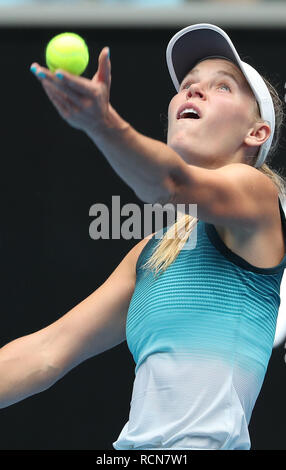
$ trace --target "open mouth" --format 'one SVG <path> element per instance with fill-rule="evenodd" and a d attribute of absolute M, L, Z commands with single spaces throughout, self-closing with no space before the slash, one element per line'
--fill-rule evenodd
<path fill-rule="evenodd" d="M 201 115 L 200 116 L 200 111 L 192 105 L 191 104 L 189 105 L 185 105 L 183 106 L 178 110 L 177 119 L 200 119 Z"/>
<path fill-rule="evenodd" d="M 200 117 L 197 112 L 193 109 L 186 109 L 179 114 L 179 119 L 200 119 Z"/>

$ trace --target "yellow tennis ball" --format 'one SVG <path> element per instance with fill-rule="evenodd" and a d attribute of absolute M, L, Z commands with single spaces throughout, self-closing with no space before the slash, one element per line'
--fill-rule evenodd
<path fill-rule="evenodd" d="M 67 32 L 58 35 L 51 39 L 46 48 L 46 63 L 48 68 L 53 72 L 57 69 L 63 69 L 75 75 L 81 75 L 87 67 L 89 60 L 89 53 L 87 45 L 82 37 L 74 33 Z"/>

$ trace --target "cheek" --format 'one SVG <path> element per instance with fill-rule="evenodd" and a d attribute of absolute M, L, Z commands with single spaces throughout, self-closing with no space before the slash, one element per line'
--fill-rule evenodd
<path fill-rule="evenodd" d="M 181 101 L 179 100 L 178 95 L 175 95 L 171 100 L 168 107 L 168 118 L 169 120 L 173 118 L 173 119 L 176 118 L 176 114 L 177 110 L 180 105 Z"/>
<path fill-rule="evenodd" d="M 172 116 L 172 111 L 173 107 L 172 100 L 169 104 L 168 109 L 168 123 L 170 123 L 170 120 Z"/>
<path fill-rule="evenodd" d="M 250 119 L 249 121 L 249 116 L 246 112 L 245 109 L 237 109 L 236 112 L 233 110 L 230 111 L 229 116 L 229 121 L 237 131 L 238 134 L 244 133 L 247 128 L 249 127 Z"/>
<path fill-rule="evenodd" d="M 216 123 L 216 127 L 221 126 L 226 126 L 228 127 L 233 126 L 239 129 L 243 128 L 248 122 L 249 118 L 245 111 L 244 107 L 235 105 L 233 102 L 227 102 L 219 102 L 215 105 L 213 109 L 215 110 L 212 114 L 212 120 Z"/>

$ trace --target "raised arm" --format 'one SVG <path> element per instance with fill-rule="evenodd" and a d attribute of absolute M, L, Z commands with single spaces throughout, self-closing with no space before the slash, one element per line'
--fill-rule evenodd
<path fill-rule="evenodd" d="M 49 388 L 69 371 L 80 363 L 117 345 L 125 340 L 126 315 L 136 282 L 136 262 L 141 251 L 152 235 L 149 235 L 134 246 L 127 254 L 105 282 L 84 300 L 59 319 L 47 327 L 29 335 L 17 339 L 9 343 L 0 349 L 0 408 L 6 407 Z"/>
<path fill-rule="evenodd" d="M 148 203 L 163 202 L 168 198 L 172 184 L 170 174 L 178 164 L 183 162 L 180 156 L 163 142 L 145 136 L 138 132 L 118 114 L 110 104 L 111 64 L 108 54 L 108 48 L 104 48 L 99 55 L 98 69 L 92 80 L 72 75 L 64 71 L 59 71 L 55 74 L 36 63 L 32 64 L 31 69 L 40 81 L 49 98 L 63 119 L 73 127 L 81 130 L 87 134 L 104 155 L 114 170 L 134 191 L 139 198 Z"/>

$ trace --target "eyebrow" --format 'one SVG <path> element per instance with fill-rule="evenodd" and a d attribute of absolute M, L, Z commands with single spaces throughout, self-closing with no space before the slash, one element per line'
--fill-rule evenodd
<path fill-rule="evenodd" d="M 223 75 L 227 76 L 233 80 L 235 81 L 238 86 L 241 86 L 241 84 L 237 78 L 230 72 L 228 72 L 224 70 L 220 70 L 214 73 L 215 76 L 219 75 Z M 190 75 L 196 75 L 200 72 L 199 71 L 198 69 L 193 69 L 185 78 L 182 82 L 181 85 L 185 82 Z"/>

